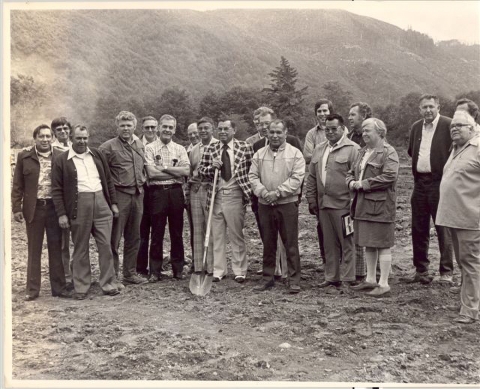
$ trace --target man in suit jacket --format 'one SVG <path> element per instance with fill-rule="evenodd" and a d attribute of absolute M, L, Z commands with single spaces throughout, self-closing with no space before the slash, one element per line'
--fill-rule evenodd
<path fill-rule="evenodd" d="M 115 188 L 110 173 L 106 159 L 103 154 L 96 149 L 88 147 L 89 132 L 85 126 L 78 125 L 73 128 L 71 137 L 72 147 L 55 160 L 52 173 L 52 195 L 60 227 L 65 229 L 70 227 L 74 246 L 72 266 L 72 271 L 75 293 L 73 298 L 81 300 L 86 298 L 91 282 L 91 272 L 89 254 L 89 244 L 90 234 L 94 235 L 98 250 L 98 260 L 100 269 L 99 284 L 104 293 L 108 295 L 114 295 L 119 293 L 114 270 L 113 257 L 110 243 L 112 230 L 113 217 L 118 217 L 118 209 Z"/>
<path fill-rule="evenodd" d="M 52 296 L 71 297 L 70 293 L 66 291 L 66 283 L 61 249 L 62 243 L 62 233 L 56 216 L 52 198 L 52 179 L 51 175 L 52 163 L 63 151 L 52 147 L 53 133 L 48 125 L 42 124 L 34 130 L 33 135 L 35 142 L 35 146 L 19 153 L 15 169 L 11 196 L 14 218 L 15 222 L 22 222 L 25 218 L 26 226 L 28 251 L 27 270 L 26 301 L 35 300 L 39 295 L 41 284 L 41 258 L 43 239 L 46 231 L 49 259 L 49 272 Z"/>
<path fill-rule="evenodd" d="M 241 283 L 245 281 L 248 264 L 246 253 L 246 247 L 243 232 L 246 206 L 250 201 L 252 190 L 248 175 L 253 154 L 252 146 L 245 142 L 234 139 L 235 131 L 235 123 L 229 119 L 219 120 L 217 133 L 220 141 L 213 144 L 203 153 L 198 172 L 200 177 L 213 181 L 215 169 L 220 169 L 213 209 L 211 227 L 213 242 L 214 264 L 214 277 L 213 281 L 217 282 L 227 275 L 226 242 L 226 229 L 229 229 L 229 237 L 232 247 L 232 269 L 235 276 L 235 281 Z M 209 208 L 210 201 L 212 194 L 212 186 L 210 185 L 207 192 L 207 207 Z"/>
<path fill-rule="evenodd" d="M 439 115 L 440 106 L 438 96 L 425 94 L 419 99 L 420 111 L 423 118 L 413 124 L 410 134 L 408 153 L 412 158 L 412 171 L 414 178 L 414 187 L 411 199 L 412 215 L 412 228 L 413 262 L 416 269 L 416 275 L 406 282 L 420 282 L 426 284 L 430 283 L 433 277 L 429 276 L 429 260 L 428 256 L 430 224 L 430 217 L 435 221 L 439 199 L 439 188 L 445 164 L 449 156 L 449 152 L 452 143 L 450 133 L 451 118 Z M 452 282 L 453 264 L 453 246 L 448 230 L 440 226 L 436 226 L 440 252 L 440 262 L 439 267 L 440 281 Z"/>

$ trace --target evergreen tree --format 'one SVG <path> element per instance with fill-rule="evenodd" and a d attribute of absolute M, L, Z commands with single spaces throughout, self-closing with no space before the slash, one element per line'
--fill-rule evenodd
<path fill-rule="evenodd" d="M 290 65 L 288 60 L 282 56 L 281 59 L 280 66 L 276 67 L 269 75 L 271 79 L 271 83 L 269 88 L 264 88 L 263 92 L 268 105 L 272 107 L 278 116 L 283 119 L 287 119 L 295 121 L 301 119 L 303 112 L 302 104 L 308 87 L 297 90 L 296 86 L 298 71 Z"/>

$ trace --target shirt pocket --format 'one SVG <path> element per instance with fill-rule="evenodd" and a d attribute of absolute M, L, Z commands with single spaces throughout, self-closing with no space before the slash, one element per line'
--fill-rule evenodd
<path fill-rule="evenodd" d="M 372 192 L 365 192 L 364 195 L 365 202 L 364 205 L 365 209 L 365 213 L 369 215 L 379 215 L 385 212 L 385 206 L 387 198 L 387 193 L 384 191 L 376 191 Z"/>
<path fill-rule="evenodd" d="M 349 161 L 348 156 L 342 155 L 337 155 L 334 160 L 335 162 L 335 170 L 340 172 L 344 173 L 348 172 L 349 168 L 348 163 Z"/>

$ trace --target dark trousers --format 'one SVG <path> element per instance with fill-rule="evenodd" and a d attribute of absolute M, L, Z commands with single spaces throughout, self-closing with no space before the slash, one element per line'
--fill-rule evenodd
<path fill-rule="evenodd" d="M 127 278 L 136 274 L 136 263 L 140 242 L 140 225 L 143 213 L 143 193 L 130 194 L 117 190 L 116 192 L 117 200 L 117 204 L 119 211 L 118 217 L 113 219 L 112 235 L 111 240 L 112 251 L 114 262 L 114 267 L 117 278 L 119 274 L 119 248 L 122 235 L 124 239 L 123 260 L 123 276 Z"/>
<path fill-rule="evenodd" d="M 411 199 L 412 217 L 412 233 L 413 255 L 413 262 L 417 272 L 422 273 L 428 272 L 430 262 L 428 256 L 430 237 L 430 221 L 431 217 L 435 223 L 435 221 L 439 199 L 439 191 L 440 181 L 433 180 L 430 174 L 419 174 L 416 179 Z M 440 255 L 440 259 L 439 270 L 441 275 L 446 274 L 452 274 L 453 270 L 453 249 L 452 240 L 448 228 L 440 226 L 435 226 L 437 233 Z"/>
<path fill-rule="evenodd" d="M 260 237 L 263 243 L 262 229 L 260 227 L 259 208 L 259 206 L 258 197 L 254 196 L 252 196 L 251 201 L 251 208 L 253 213 L 254 213 L 257 225 L 259 231 Z"/>
<path fill-rule="evenodd" d="M 149 251 L 150 235 L 152 223 L 152 217 L 150 209 L 151 197 L 150 193 L 151 193 L 150 187 L 144 185 L 143 212 L 140 224 L 140 243 L 138 252 L 137 256 L 136 269 L 137 273 L 147 275 L 149 267 Z"/>
<path fill-rule="evenodd" d="M 183 228 L 184 194 L 181 185 L 175 185 L 169 189 L 159 186 L 151 186 L 151 198 L 150 207 L 152 214 L 152 225 L 151 254 L 150 261 L 151 269 L 150 273 L 159 276 L 162 270 L 163 260 L 163 241 L 167 222 L 168 222 L 171 245 L 171 250 L 170 255 L 172 268 L 174 277 L 182 274 L 184 263 Z"/>
<path fill-rule="evenodd" d="M 273 206 L 269 205 L 259 204 L 259 211 L 260 227 L 262 232 L 264 248 L 263 253 L 263 269 L 264 279 L 271 281 L 274 277 L 276 261 L 277 239 L 279 233 L 285 247 L 287 258 L 288 275 L 290 284 L 299 284 L 301 267 L 298 243 L 298 202 L 285 203 Z"/>
<path fill-rule="evenodd" d="M 46 231 L 49 263 L 49 275 L 52 295 L 55 296 L 65 291 L 66 286 L 65 275 L 61 252 L 62 236 L 62 230 L 58 223 L 58 221 L 52 200 L 38 201 L 35 210 L 34 218 L 30 223 L 26 222 L 26 227 L 28 247 L 27 278 L 26 293 L 31 296 L 38 296 L 41 288 L 41 259 L 43 240 Z"/>
<path fill-rule="evenodd" d="M 319 245 L 320 255 L 321 258 L 323 263 L 325 264 L 326 262 L 326 257 L 324 245 L 324 238 L 320 221 L 320 218 L 317 218 L 317 233 Z M 321 212 L 321 210 L 318 211 Z"/>
<path fill-rule="evenodd" d="M 191 202 L 186 208 L 187 216 L 189 225 L 190 237 L 190 242 L 192 257 L 192 264 L 191 266 L 193 270 L 194 266 L 194 229 L 192 217 Z"/>

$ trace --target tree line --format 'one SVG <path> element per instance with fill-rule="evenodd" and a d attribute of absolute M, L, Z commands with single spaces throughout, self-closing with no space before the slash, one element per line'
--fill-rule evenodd
<path fill-rule="evenodd" d="M 186 131 L 188 125 L 202 116 L 209 116 L 216 121 L 223 116 L 228 116 L 237 122 L 237 138 L 244 139 L 257 131 L 253 125 L 252 114 L 255 109 L 263 105 L 271 107 L 279 117 L 286 120 L 290 134 L 295 135 L 303 140 L 307 131 L 315 125 L 315 118 L 313 110 L 314 101 L 307 101 L 308 87 L 297 87 L 298 73 L 285 57 L 281 57 L 279 65 L 268 74 L 270 81 L 269 87 L 258 89 L 235 86 L 228 90 L 220 92 L 213 90 L 208 90 L 199 101 L 194 101 L 188 91 L 180 87 L 166 88 L 160 95 L 140 96 L 100 96 L 97 100 L 86 124 L 91 130 L 91 141 L 94 146 L 116 135 L 114 118 L 120 110 L 128 110 L 134 113 L 139 119 L 148 115 L 158 117 L 167 112 L 177 118 L 177 141 L 184 144 L 187 140 Z M 12 147 L 21 147 L 31 143 L 31 127 L 32 112 L 38 112 L 46 100 L 51 99 L 45 85 L 35 80 L 30 76 L 19 75 L 11 77 L 11 117 L 10 126 Z M 398 103 L 384 106 L 376 105 L 372 107 L 374 116 L 384 121 L 388 130 L 387 139 L 397 147 L 404 147 L 407 143 L 411 124 L 419 119 L 418 102 L 421 93 L 413 92 L 400 98 Z M 328 98 L 333 102 L 336 112 L 342 115 L 348 124 L 349 105 L 356 101 L 352 93 L 337 80 L 325 82 L 321 91 L 315 93 L 317 98 Z M 480 104 L 480 90 L 472 90 L 457 94 L 453 99 L 439 95 L 442 114 L 451 117 L 455 110 L 455 102 L 462 97 L 466 97 Z M 433 88 L 427 92 L 436 93 Z M 62 112 L 55 116 L 64 116 Z M 136 131 L 140 132 L 139 125 Z"/>

